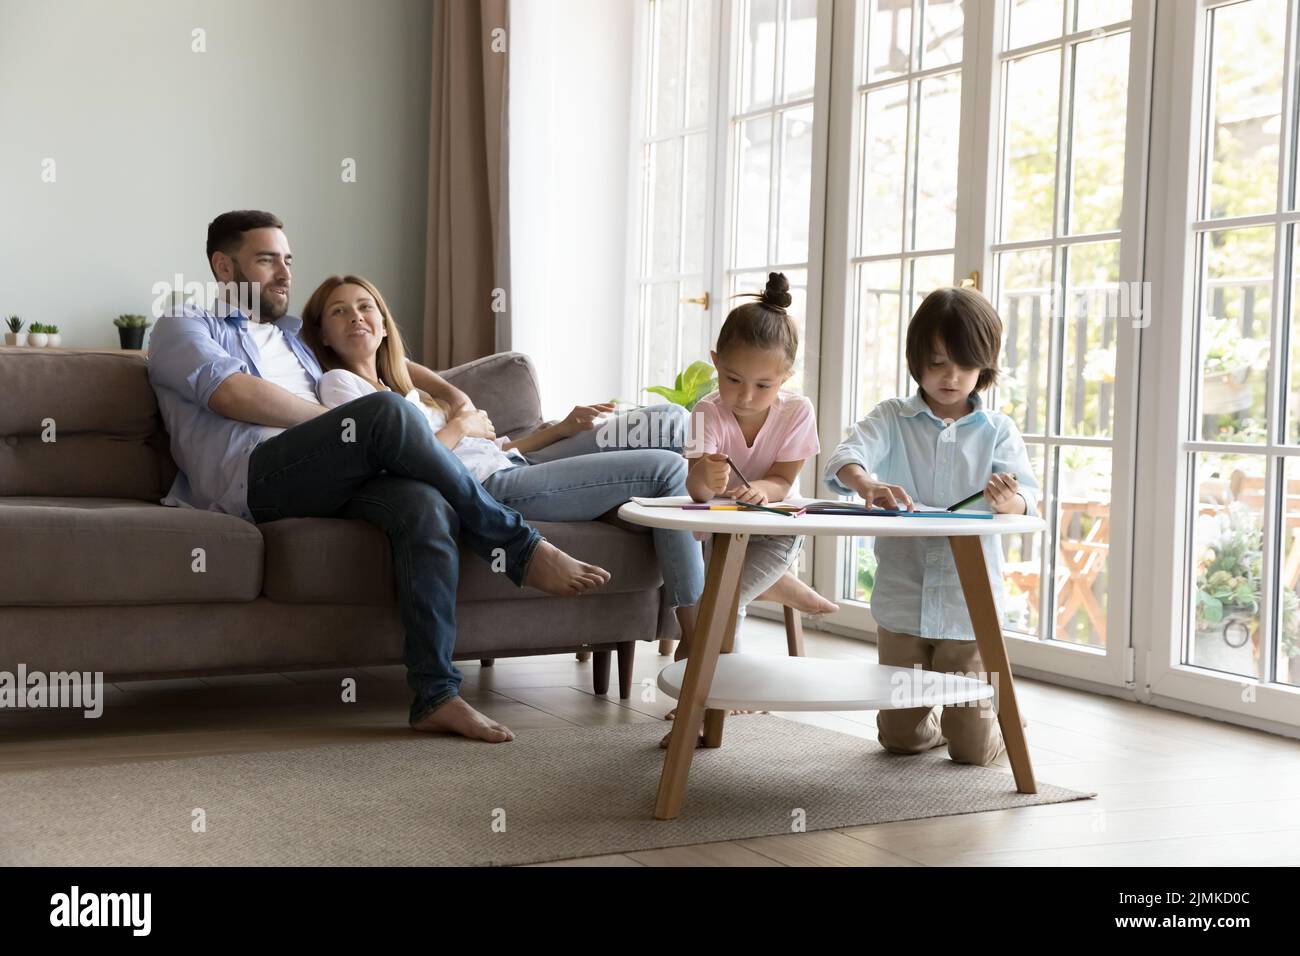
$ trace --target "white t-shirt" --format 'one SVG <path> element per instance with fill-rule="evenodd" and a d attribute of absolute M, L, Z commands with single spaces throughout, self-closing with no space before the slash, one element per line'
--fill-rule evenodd
<path fill-rule="evenodd" d="M 289 391 L 298 397 L 313 403 L 320 404 L 312 379 L 288 344 L 281 329 L 273 323 L 249 321 L 247 325 L 248 333 L 255 343 L 261 358 L 259 369 L 263 378 Z"/>
<path fill-rule="evenodd" d="M 494 441 L 475 437 L 465 437 L 451 450 L 480 483 L 498 471 L 519 464 L 527 464 L 526 459 L 517 451 L 502 452 L 501 446 L 510 439 L 502 435 Z M 333 408 L 377 391 L 372 384 L 346 369 L 334 369 L 324 373 L 319 384 L 319 401 L 328 407 Z M 403 396 L 423 411 L 435 435 L 447 424 L 445 416 L 437 409 L 421 401 L 419 390 L 413 389 Z"/>

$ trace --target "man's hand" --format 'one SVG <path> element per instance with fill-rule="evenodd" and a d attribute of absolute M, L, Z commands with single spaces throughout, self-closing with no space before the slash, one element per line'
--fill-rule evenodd
<path fill-rule="evenodd" d="M 584 431 L 593 430 L 596 426 L 596 421 L 600 416 L 613 413 L 616 409 L 612 403 L 599 403 L 585 406 L 575 406 L 569 414 L 554 426 L 563 437 L 569 437 Z"/>

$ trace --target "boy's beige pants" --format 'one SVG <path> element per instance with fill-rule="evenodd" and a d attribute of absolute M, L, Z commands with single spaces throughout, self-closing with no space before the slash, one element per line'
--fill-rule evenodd
<path fill-rule="evenodd" d="M 915 754 L 946 744 L 953 762 L 981 765 L 991 764 L 1004 748 L 996 713 L 997 697 L 1001 681 L 990 675 L 982 678 L 994 683 L 994 699 L 958 705 L 879 710 L 877 720 L 879 744 L 892 753 Z M 878 660 L 880 664 L 908 667 L 919 664 L 925 670 L 966 675 L 982 674 L 985 670 L 976 640 L 930 639 L 894 632 L 878 625 Z"/>

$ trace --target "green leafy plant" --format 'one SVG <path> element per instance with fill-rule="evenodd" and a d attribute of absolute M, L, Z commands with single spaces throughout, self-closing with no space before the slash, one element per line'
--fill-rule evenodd
<path fill-rule="evenodd" d="M 60 330 L 57 325 L 45 325 L 45 330 L 49 335 L 58 334 Z"/>
<path fill-rule="evenodd" d="M 651 386 L 643 390 L 659 395 L 673 403 L 680 405 L 690 411 L 698 401 L 716 388 L 717 382 L 712 365 L 703 361 L 696 361 L 678 374 L 674 386 Z"/>
<path fill-rule="evenodd" d="M 40 322 L 32 322 L 29 326 L 29 333 L 34 334 L 40 334 L 48 332 L 48 328 Z"/>
<path fill-rule="evenodd" d="M 114 325 L 120 328 L 147 328 L 153 324 L 148 321 L 146 316 L 129 314 L 124 314 L 113 320 Z"/>
<path fill-rule="evenodd" d="M 22 331 L 25 324 L 23 320 L 17 315 L 10 315 L 6 320 L 7 327 L 10 332 L 16 334 Z"/>

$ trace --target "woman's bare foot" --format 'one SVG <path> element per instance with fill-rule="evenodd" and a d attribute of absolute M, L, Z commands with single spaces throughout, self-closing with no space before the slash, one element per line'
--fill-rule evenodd
<path fill-rule="evenodd" d="M 803 582 L 791 572 L 787 572 L 758 598 L 758 600 L 773 601 L 809 614 L 828 614 L 839 610 L 838 605 L 824 598 Z"/>
<path fill-rule="evenodd" d="M 474 739 L 497 743 L 512 741 L 515 735 L 504 725 L 492 720 L 474 709 L 460 697 L 454 697 L 411 725 L 413 730 L 425 732 L 448 732 Z"/>
<path fill-rule="evenodd" d="M 598 566 L 579 561 L 543 539 L 536 547 L 526 569 L 523 584 L 549 594 L 561 596 L 575 596 L 607 583 L 610 577 L 609 572 Z"/>

